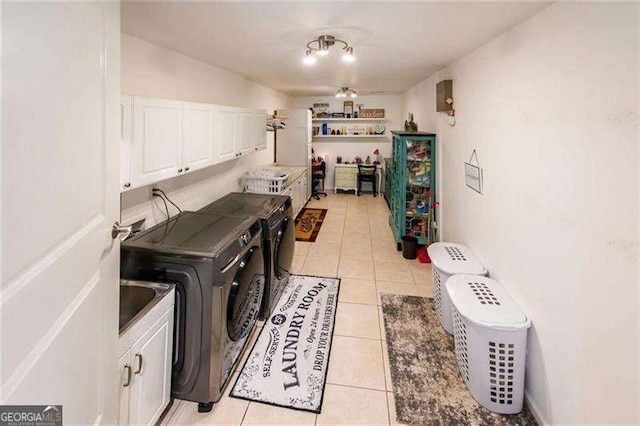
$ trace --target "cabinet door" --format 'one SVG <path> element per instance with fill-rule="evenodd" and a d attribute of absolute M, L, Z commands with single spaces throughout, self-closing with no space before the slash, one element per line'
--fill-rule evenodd
<path fill-rule="evenodd" d="M 120 118 L 121 122 L 120 133 L 120 191 L 122 192 L 131 188 L 131 177 L 132 159 L 131 155 L 132 141 L 132 112 L 133 106 L 132 97 L 128 96 L 121 96 L 120 103 Z"/>
<path fill-rule="evenodd" d="M 130 391 L 132 383 L 133 373 L 131 365 L 131 348 L 122 355 L 118 361 L 119 387 L 119 417 L 118 424 L 124 426 L 129 425 L 129 411 Z"/>
<path fill-rule="evenodd" d="M 306 173 L 300 178 L 301 182 L 301 196 L 302 194 L 301 208 L 305 207 L 305 206 L 309 199 L 310 195 L 310 187 L 307 173 Z"/>
<path fill-rule="evenodd" d="M 133 377 L 130 402 L 130 424 L 144 425 L 155 424 L 169 401 L 170 397 L 171 367 L 173 316 L 173 310 L 169 310 L 132 346 L 132 361 Z"/>
<path fill-rule="evenodd" d="M 239 139 L 238 137 L 239 144 L 236 150 L 240 155 L 244 155 L 254 150 L 254 142 L 252 134 L 252 113 L 245 111 L 240 111 L 238 119 L 238 127 Z"/>
<path fill-rule="evenodd" d="M 238 115 L 237 110 L 230 108 L 220 108 L 218 112 L 218 126 L 217 151 L 218 162 L 227 161 L 237 157 L 236 152 L 236 147 L 238 135 L 237 123 L 238 119 Z"/>
<path fill-rule="evenodd" d="M 216 163 L 215 152 L 215 139 L 217 127 L 216 123 L 217 117 L 215 109 L 212 105 L 192 103 L 183 103 L 183 115 L 182 122 L 183 126 L 182 147 L 182 164 L 184 172 L 192 171 L 209 166 Z"/>
<path fill-rule="evenodd" d="M 266 149 L 267 145 L 266 115 L 266 113 L 254 113 L 252 117 L 252 132 L 254 139 L 254 150 L 258 151 Z"/>
<path fill-rule="evenodd" d="M 157 182 L 177 175 L 181 169 L 182 105 L 179 101 L 152 99 L 135 97 L 133 101 L 134 105 L 134 130 L 132 186 L 142 186 Z"/>

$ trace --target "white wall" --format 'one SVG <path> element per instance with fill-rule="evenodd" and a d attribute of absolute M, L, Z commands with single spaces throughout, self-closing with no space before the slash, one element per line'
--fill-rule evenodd
<path fill-rule="evenodd" d="M 638 423 L 638 142 L 638 4 L 556 3 L 403 94 L 403 115 L 412 110 L 419 125 L 435 130 L 439 134 L 443 240 L 467 243 L 487 266 L 492 276 L 505 284 L 534 324 L 530 332 L 526 391 L 531 404 L 546 423 Z M 435 83 L 446 78 L 452 78 L 457 124 L 449 128 L 444 114 L 435 113 Z M 484 171 L 484 195 L 480 195 L 465 187 L 463 166 L 475 148 Z"/>
<path fill-rule="evenodd" d="M 364 161 L 369 154 L 373 162 L 375 158 L 373 153 L 377 148 L 383 157 L 391 157 L 391 130 L 399 130 L 403 128 L 405 120 L 401 118 L 401 95 L 379 95 L 377 96 L 359 96 L 354 99 L 354 104 L 364 104 L 364 108 L 385 108 L 385 124 L 387 138 L 378 140 L 365 138 L 359 139 L 327 139 L 327 142 L 313 142 L 313 146 L 316 156 L 328 156 L 327 167 L 327 175 L 324 186 L 328 189 L 333 189 L 334 179 L 334 167 L 337 156 L 342 156 L 344 160 L 353 161 L 355 156 L 360 156 Z M 307 108 L 312 107 L 314 103 L 329 103 L 332 112 L 343 112 L 343 99 L 339 99 L 334 96 L 311 96 L 307 97 L 292 97 L 292 108 Z M 331 123 L 337 127 L 344 125 L 350 125 L 350 123 Z M 377 123 L 361 122 L 361 126 L 374 125 Z"/>
<path fill-rule="evenodd" d="M 134 37 L 122 34 L 122 94 L 226 105 L 266 109 L 268 113 L 275 109 L 289 107 L 290 96 L 250 81 L 240 75 L 226 71 Z M 266 150 L 250 154 L 241 158 L 161 182 L 154 185 L 163 189 L 175 203 L 185 210 L 197 209 L 229 192 L 240 190 L 240 177 L 249 167 L 273 163 L 273 133 L 269 131 Z M 163 204 L 157 199 L 152 199 L 149 186 L 126 192 L 121 196 L 122 208 L 122 223 L 129 223 L 145 217 L 149 226 L 166 218 Z M 171 210 L 172 216 L 177 211 Z"/>

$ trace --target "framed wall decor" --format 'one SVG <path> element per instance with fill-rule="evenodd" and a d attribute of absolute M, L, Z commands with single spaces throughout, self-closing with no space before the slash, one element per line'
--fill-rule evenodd
<path fill-rule="evenodd" d="M 385 109 L 361 109 L 359 115 L 360 118 L 385 118 Z"/>
<path fill-rule="evenodd" d="M 354 102 L 352 101 L 344 101 L 343 106 L 344 104 L 343 111 L 343 112 L 346 118 L 351 118 L 353 114 L 354 110 Z"/>

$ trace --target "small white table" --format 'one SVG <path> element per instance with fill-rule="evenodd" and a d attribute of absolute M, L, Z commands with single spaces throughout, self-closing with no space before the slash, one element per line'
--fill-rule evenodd
<path fill-rule="evenodd" d="M 357 191 L 357 177 L 358 169 L 357 164 L 335 164 L 334 169 L 334 191 L 336 194 L 338 189 L 343 190 L 350 190 Z M 381 196 L 382 176 L 382 167 L 378 163 L 376 172 L 377 180 L 377 195 Z"/>

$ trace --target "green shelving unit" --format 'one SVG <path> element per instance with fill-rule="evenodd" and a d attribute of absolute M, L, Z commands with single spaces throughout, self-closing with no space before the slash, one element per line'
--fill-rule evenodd
<path fill-rule="evenodd" d="M 432 133 L 392 131 L 393 141 L 393 165 L 389 177 L 389 186 L 390 222 L 399 250 L 402 236 L 411 235 L 417 238 L 419 244 L 424 245 L 437 241 L 436 214 L 436 135 Z"/>

